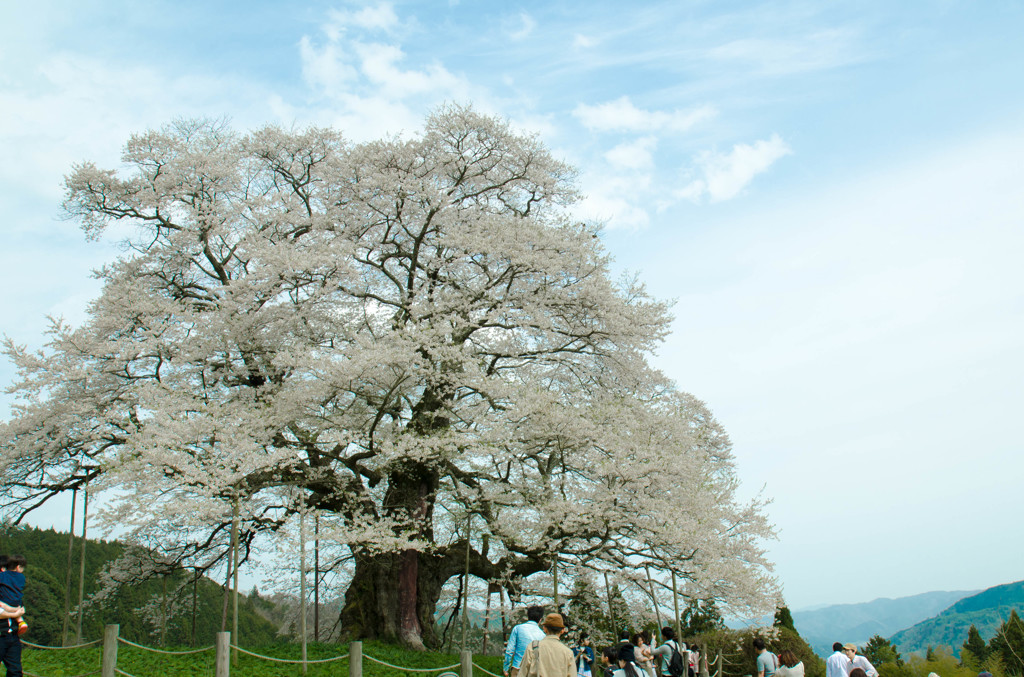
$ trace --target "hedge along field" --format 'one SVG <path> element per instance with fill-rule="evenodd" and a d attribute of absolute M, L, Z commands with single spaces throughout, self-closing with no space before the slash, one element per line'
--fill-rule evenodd
<path fill-rule="evenodd" d="M 118 649 L 118 669 L 137 677 L 190 677 L 214 675 L 214 651 L 180 656 L 160 654 L 121 644 Z M 393 669 L 374 662 L 367 657 L 410 668 L 438 668 L 459 663 L 459 654 L 410 651 L 398 646 L 369 641 L 363 643 L 363 677 L 437 677 L 431 673 L 416 673 Z M 45 677 L 70 677 L 98 670 L 101 664 L 102 647 L 98 645 L 80 649 L 42 650 L 24 646 L 23 665 L 26 672 Z M 301 664 L 283 664 L 252 657 L 239 653 L 238 662 L 232 664 L 231 674 L 248 677 L 297 677 L 303 675 Z M 306 677 L 336 677 L 348 675 L 348 658 L 321 664 L 308 664 Z M 278 645 L 263 647 L 242 647 L 246 650 L 275 658 L 297 660 L 301 658 L 301 646 L 296 644 Z M 309 643 L 307 647 L 307 660 L 331 658 L 349 653 L 348 644 Z M 474 655 L 474 662 L 490 672 L 501 675 L 502 660 L 500 656 Z M 474 677 L 489 677 L 485 673 L 474 669 Z M 190 650 L 187 646 L 176 650 Z M 451 671 L 459 672 L 458 666 Z"/>

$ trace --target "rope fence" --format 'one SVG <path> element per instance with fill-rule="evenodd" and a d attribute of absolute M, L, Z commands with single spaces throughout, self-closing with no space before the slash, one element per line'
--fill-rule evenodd
<path fill-rule="evenodd" d="M 215 649 L 214 645 L 198 649 L 177 651 L 163 650 L 138 644 L 122 638 L 118 637 L 118 641 L 123 644 L 144 650 L 156 653 L 170 655 L 189 655 L 207 652 Z M 97 640 L 93 643 L 97 643 L 101 640 Z"/>
<path fill-rule="evenodd" d="M 471 651 L 462 651 L 459 663 L 443 666 L 425 668 L 396 665 L 362 652 L 362 641 L 353 641 L 350 645 L 350 652 L 343 655 L 317 659 L 284 659 L 249 651 L 230 642 L 230 632 L 217 633 L 216 645 L 195 649 L 175 651 L 146 646 L 120 637 L 118 625 L 106 625 L 103 639 L 70 646 L 46 646 L 23 641 L 25 645 L 38 650 L 58 650 L 86 648 L 102 644 L 102 659 L 100 669 L 78 675 L 72 677 L 91 677 L 96 674 L 105 677 L 136 677 L 117 666 L 118 645 L 123 645 L 162 655 L 177 656 L 192 655 L 214 651 L 214 677 L 231 677 L 231 651 L 254 658 L 284 664 L 302 665 L 304 674 L 307 666 L 349 660 L 348 677 L 363 677 L 363 659 L 391 669 L 412 673 L 431 673 L 441 677 L 474 677 L 475 670 L 489 677 L 504 677 L 474 662 Z M 715 673 L 716 677 L 722 674 L 722 666 L 726 661 L 720 653 L 715 660 L 705 665 L 719 666 Z M 25 671 L 26 677 L 47 677 L 36 673 Z"/>
<path fill-rule="evenodd" d="M 51 646 L 35 644 L 25 640 L 21 640 L 21 643 L 32 648 L 50 650 L 64 650 L 75 649 L 92 646 L 102 643 L 102 640 L 98 639 L 92 641 L 80 644 L 67 646 Z"/>
<path fill-rule="evenodd" d="M 452 665 L 436 668 L 411 668 L 394 665 L 367 655 L 363 653 L 363 658 L 367 659 L 373 662 L 392 668 L 408 672 L 441 672 L 461 667 L 460 662 Z"/>
<path fill-rule="evenodd" d="M 474 662 L 472 665 L 474 669 L 478 670 L 492 677 L 503 677 L 503 675 L 499 675 L 495 673 L 491 672 L 479 665 Z"/>
<path fill-rule="evenodd" d="M 229 644 L 229 648 L 250 656 L 261 659 L 280 663 L 307 664 L 326 663 L 343 660 L 349 658 L 350 654 L 322 659 L 283 659 L 255 653 L 244 649 L 233 644 Z"/>

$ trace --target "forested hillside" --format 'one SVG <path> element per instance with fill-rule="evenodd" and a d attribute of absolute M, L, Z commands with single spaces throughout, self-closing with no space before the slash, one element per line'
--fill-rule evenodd
<path fill-rule="evenodd" d="M 213 644 L 215 633 L 221 629 L 224 588 L 205 577 L 193 588 L 189 572 L 179 571 L 172 575 L 127 586 L 100 601 L 90 599 L 99 588 L 99 575 L 106 565 L 123 554 L 126 546 L 116 542 L 87 540 L 85 557 L 84 614 L 82 620 L 82 637 L 87 640 L 101 637 L 104 624 L 119 623 L 121 636 L 131 641 L 156 646 L 163 645 Z M 68 534 L 34 528 L 8 528 L 0 529 L 0 552 L 7 554 L 23 554 L 27 558 L 25 595 L 26 619 L 30 627 L 27 639 L 39 644 L 56 645 L 61 643 L 68 567 Z M 276 641 L 278 628 L 257 612 L 270 603 L 257 598 L 241 597 L 239 603 L 239 636 L 242 644 L 266 644 Z M 69 637 L 74 637 L 77 623 L 74 613 L 78 598 L 78 585 L 81 562 L 81 538 L 75 538 L 73 548 Z"/>
<path fill-rule="evenodd" d="M 797 611 L 792 614 L 796 628 L 820 656 L 830 655 L 833 642 L 837 641 L 861 644 L 874 635 L 888 636 L 934 615 L 958 600 L 974 593 L 970 591 L 936 591 L 897 599 L 882 598 L 859 604 L 833 605 L 811 611 Z"/>
<path fill-rule="evenodd" d="M 1024 611 L 1024 580 L 994 587 L 960 600 L 934 617 L 922 621 L 893 635 L 891 639 L 901 653 L 925 652 L 929 646 L 950 646 L 957 657 L 972 624 L 976 627 L 983 639 L 989 641 L 1000 625 L 1009 618 L 1011 610 Z"/>

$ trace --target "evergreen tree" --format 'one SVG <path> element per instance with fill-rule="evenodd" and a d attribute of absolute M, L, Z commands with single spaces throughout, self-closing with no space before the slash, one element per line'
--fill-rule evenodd
<path fill-rule="evenodd" d="M 887 639 L 879 635 L 873 635 L 863 648 L 863 654 L 873 665 L 878 666 L 884 664 L 899 666 L 903 666 L 903 661 L 895 645 Z"/>
<path fill-rule="evenodd" d="M 787 606 L 781 606 L 776 609 L 773 625 L 776 627 L 784 627 L 790 629 L 795 633 L 799 634 L 796 628 L 790 611 Z"/>
<path fill-rule="evenodd" d="M 608 620 L 594 584 L 588 577 L 581 576 L 575 579 L 573 587 L 568 598 L 568 612 L 572 620 L 573 626 L 587 632 L 595 643 L 612 641 L 607 635 Z"/>
<path fill-rule="evenodd" d="M 968 656 L 974 659 L 974 663 L 981 664 L 988 656 L 989 652 L 985 642 L 980 633 L 974 624 L 969 627 L 967 640 L 962 645 L 963 651 L 961 655 L 963 664 L 968 665 L 970 661 L 967 660 Z M 977 665 L 971 665 L 971 667 L 977 667 Z"/>
<path fill-rule="evenodd" d="M 681 627 L 683 637 L 689 637 L 710 633 L 725 627 L 720 613 L 713 600 L 690 599 L 681 615 Z"/>
<path fill-rule="evenodd" d="M 991 654 L 996 654 L 1000 656 L 1008 674 L 1019 675 L 1024 674 L 1024 623 L 1017 614 L 1016 610 L 1011 610 L 1010 616 L 1000 627 L 988 645 L 988 649 Z"/>
<path fill-rule="evenodd" d="M 616 638 L 625 630 L 632 630 L 634 626 L 631 612 L 627 603 L 618 584 L 612 584 L 610 593 L 613 616 L 614 627 L 608 629 L 614 634 Z"/>

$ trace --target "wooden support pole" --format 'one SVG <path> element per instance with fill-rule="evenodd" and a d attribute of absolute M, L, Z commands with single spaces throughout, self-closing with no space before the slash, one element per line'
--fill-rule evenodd
<path fill-rule="evenodd" d="M 613 641 L 617 642 L 619 638 L 619 633 L 615 621 L 614 609 L 612 602 L 612 595 L 607 572 L 603 572 L 604 576 L 609 613 L 609 617 L 613 636 Z"/>
<path fill-rule="evenodd" d="M 487 656 L 490 616 L 492 588 L 492 584 L 488 581 L 486 588 L 487 588 L 484 614 L 483 621 L 483 636 L 481 654 Z"/>
<path fill-rule="evenodd" d="M 653 580 L 650 574 L 649 566 L 645 564 L 645 569 L 648 582 L 653 606 L 655 611 L 657 624 L 657 632 L 661 632 L 662 624 L 659 608 L 657 602 Z"/>
<path fill-rule="evenodd" d="M 70 519 L 68 553 L 65 592 L 65 599 L 61 638 L 62 647 L 68 645 L 68 640 L 70 609 L 72 590 L 71 586 L 72 582 L 73 552 L 77 488 L 72 493 L 71 515 Z"/>
<path fill-rule="evenodd" d="M 82 529 L 81 555 L 78 597 L 78 608 L 76 616 L 76 642 L 82 643 L 82 620 L 84 612 L 84 588 L 86 561 L 87 527 L 88 507 L 88 500 L 89 496 L 88 487 L 87 485 L 84 490 Z"/>
<path fill-rule="evenodd" d="M 558 563 L 557 554 L 555 554 L 552 564 L 553 586 L 553 599 L 556 612 L 561 613 L 559 592 L 558 579 Z"/>
<path fill-rule="evenodd" d="M 473 677 L 472 652 L 468 650 L 463 649 L 460 654 L 460 677 Z"/>
<path fill-rule="evenodd" d="M 465 560 L 465 575 L 463 581 L 463 592 L 462 597 L 463 609 L 461 650 L 465 652 L 467 648 L 468 626 L 468 592 L 470 563 L 471 543 L 471 532 L 472 512 L 467 515 L 466 547 Z"/>
<path fill-rule="evenodd" d="M 231 535 L 231 543 L 232 551 L 231 555 L 233 574 L 232 596 L 233 600 L 233 611 L 232 636 L 237 647 L 238 639 L 238 602 L 239 562 L 239 506 L 238 497 L 236 492 L 233 504 L 233 513 Z M 233 651 L 233 662 L 237 665 L 238 656 L 237 651 Z"/>
<path fill-rule="evenodd" d="M 350 643 L 349 660 L 349 677 L 362 677 L 363 673 L 362 648 L 362 641 L 354 641 Z"/>
<path fill-rule="evenodd" d="M 320 642 L 319 627 L 319 605 L 320 572 L 319 561 L 319 513 L 314 514 L 314 617 L 314 642 Z"/>
<path fill-rule="evenodd" d="M 101 667 L 101 677 L 115 677 L 118 647 L 119 625 L 115 624 L 105 625 Z"/>
<path fill-rule="evenodd" d="M 677 639 L 681 637 L 681 626 L 679 609 L 676 576 L 674 569 L 671 573 L 671 577 L 673 594 L 673 602 L 675 621 L 675 631 Z"/>
<path fill-rule="evenodd" d="M 215 677 L 230 677 L 231 655 L 231 632 L 219 632 L 216 634 L 215 657 Z"/>
<path fill-rule="evenodd" d="M 300 625 L 301 647 L 302 673 L 306 675 L 307 669 L 307 617 L 308 613 L 307 606 L 306 565 L 306 517 L 303 505 L 303 510 L 300 514 L 300 533 L 299 537 L 300 541 Z"/>

